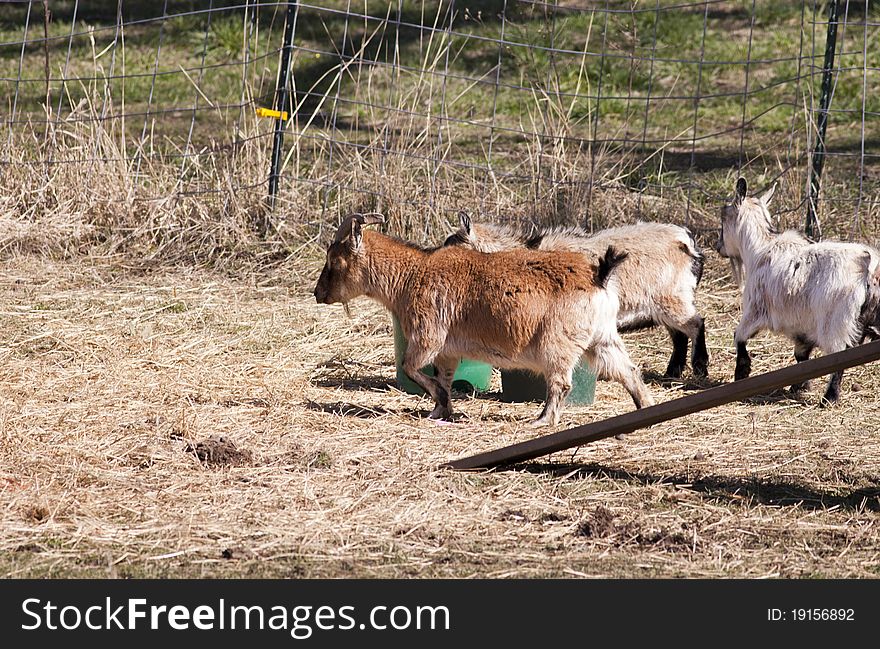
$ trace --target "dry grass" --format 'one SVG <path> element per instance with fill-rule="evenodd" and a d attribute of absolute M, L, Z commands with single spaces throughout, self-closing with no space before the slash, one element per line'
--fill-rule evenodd
<path fill-rule="evenodd" d="M 395 389 L 390 316 L 362 301 L 348 320 L 340 309 L 316 305 L 310 293 L 321 263 L 317 242 L 350 210 L 381 210 L 395 233 L 433 243 L 463 208 L 495 219 L 615 224 L 639 218 L 690 224 L 707 247 L 717 223 L 717 196 L 733 190 L 735 169 L 723 165 L 687 177 L 667 174 L 664 146 L 653 153 L 594 148 L 576 136 L 592 122 L 551 86 L 509 107 L 508 124 L 526 131 L 516 136 L 484 126 L 439 125 L 424 115 L 461 117 L 470 89 L 446 87 L 434 73 L 451 43 L 438 36 L 410 64 L 422 72 L 391 88 L 376 66 L 357 67 L 353 96 L 371 108 L 344 133 L 319 122 L 331 99 L 299 111 L 288 132 L 274 230 L 261 237 L 272 124 L 206 107 L 226 103 L 215 84 L 205 83 L 206 100 L 194 125 L 184 110 L 174 123 L 196 128 L 191 144 L 174 129 L 162 135 L 162 119 L 125 121 L 126 100 L 95 51 L 77 61 L 95 75 L 46 127 L 22 124 L 0 142 L 0 234 L 2 311 L 0 411 L 0 576 L 580 576 L 877 576 L 880 565 L 877 368 L 847 372 L 842 406 L 828 411 L 816 408 L 818 387 L 802 403 L 779 395 L 731 405 L 503 472 L 462 474 L 436 468 L 446 460 L 531 437 L 524 425 L 540 404 L 504 404 L 489 395 L 457 399 L 461 421 L 444 427 L 424 420 L 430 403 Z M 699 301 L 708 318 L 713 380 L 731 379 L 737 297 L 719 260 L 713 255 Z M 873 175 L 866 179 L 858 220 L 849 204 L 822 204 L 825 235 L 876 241 L 880 218 Z M 595 406 L 568 409 L 560 428 L 630 410 L 631 402 L 619 385 L 601 384 Z M 752 191 L 760 190 L 784 169 L 773 139 L 760 132 L 747 174 Z M 665 367 L 669 346 L 662 331 L 627 338 L 632 354 L 652 377 Z M 786 227 L 802 222 L 803 173 L 785 173 L 774 202 Z M 753 344 L 756 372 L 791 362 L 788 345 L 766 336 Z M 330 65 L 317 80 L 300 73 L 301 91 L 347 84 L 355 68 Z M 822 191 L 850 195 L 853 173 L 828 169 Z M 652 381 L 652 390 L 661 401 L 702 386 Z M 255 69 L 245 98 L 261 96 L 266 69 Z M 471 101 L 494 110 L 483 89 Z M 658 191 L 636 191 L 643 175 Z M 362 48 L 378 37 L 378 32 L 364 32 Z"/>
<path fill-rule="evenodd" d="M 875 577 L 880 569 L 880 450 L 877 366 L 846 373 L 842 405 L 828 410 L 817 409 L 818 384 L 802 403 L 780 395 L 730 405 L 632 434 L 623 441 L 608 440 L 502 472 L 458 473 L 436 468 L 445 460 L 530 438 L 525 422 L 541 404 L 504 404 L 489 396 L 457 398 L 460 423 L 439 426 L 424 419 L 429 403 L 395 389 L 390 318 L 369 301 L 354 304 L 354 317 L 347 320 L 340 308 L 316 305 L 310 293 L 320 262 L 315 249 L 274 269 L 231 273 L 181 267 L 145 269 L 118 257 L 54 261 L 32 255 L 6 259 L 0 276 L 3 310 L 0 413 L 0 574 L 7 577 L 62 576 L 550 577 L 555 576 L 672 577 Z M 708 317 L 712 380 L 730 380 L 734 358 L 729 339 L 738 313 L 735 294 L 719 259 L 713 255 L 699 300 Z M 632 403 L 619 385 L 600 383 L 596 405 L 566 409 L 562 427 L 628 411 Z M 627 337 L 631 353 L 650 375 L 664 368 L 669 345 L 660 331 Z M 764 336 L 753 344 L 756 372 L 790 363 L 788 345 Z M 653 381 L 650 387 L 660 401 L 699 386 Z"/>

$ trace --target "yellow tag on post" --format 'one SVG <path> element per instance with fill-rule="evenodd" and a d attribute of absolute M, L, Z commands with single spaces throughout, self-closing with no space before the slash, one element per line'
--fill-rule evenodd
<path fill-rule="evenodd" d="M 272 109 L 262 107 L 258 107 L 255 109 L 257 116 L 261 117 L 272 118 L 276 119 L 287 120 L 289 114 L 285 111 L 280 111 Z"/>

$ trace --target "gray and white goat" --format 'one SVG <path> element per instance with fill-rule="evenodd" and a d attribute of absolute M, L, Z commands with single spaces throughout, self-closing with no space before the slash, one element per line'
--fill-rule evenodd
<path fill-rule="evenodd" d="M 742 287 L 742 316 L 735 332 L 737 355 L 735 374 L 737 380 L 749 376 L 752 365 L 746 342 L 764 329 L 787 336 L 794 342 L 794 355 L 797 362 L 806 361 L 816 346 L 824 353 L 838 352 L 861 343 L 867 337 L 876 337 L 880 323 L 880 276 L 878 272 L 879 251 L 865 244 L 837 242 L 813 242 L 795 230 L 778 233 L 768 210 L 774 187 L 760 197 L 747 197 L 747 184 L 743 178 L 738 178 L 733 203 L 721 209 L 721 232 L 717 247 L 719 254 L 730 259 L 734 277 Z M 832 374 L 821 404 L 828 405 L 839 400 L 842 371 Z M 791 386 L 795 393 L 806 389 L 808 382 Z"/>
<path fill-rule="evenodd" d="M 460 229 L 448 237 L 444 244 L 468 247 L 483 252 L 497 252 L 519 248 L 586 253 L 592 259 L 598 259 L 610 245 L 628 256 L 617 271 L 617 283 L 620 305 L 617 322 L 618 330 L 623 333 L 659 325 L 666 327 L 672 339 L 673 350 L 665 373 L 667 377 L 677 378 L 681 376 L 687 361 L 688 341 L 692 342 L 692 368 L 695 376 L 706 377 L 709 358 L 705 340 L 705 324 L 695 305 L 695 290 L 702 276 L 704 257 L 687 228 L 669 224 L 646 222 L 606 229 L 593 234 L 576 227 L 546 229 L 529 232 L 503 225 L 473 223 L 466 213 L 460 212 Z"/>

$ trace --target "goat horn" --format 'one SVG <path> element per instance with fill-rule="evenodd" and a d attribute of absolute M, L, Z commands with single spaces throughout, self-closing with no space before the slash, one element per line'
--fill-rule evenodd
<path fill-rule="evenodd" d="M 352 223 L 356 220 L 359 215 L 354 214 L 345 217 L 338 228 L 334 238 L 334 243 L 338 242 L 342 240 L 351 233 L 351 229 Z"/>
<path fill-rule="evenodd" d="M 334 242 L 339 242 L 346 236 L 351 233 L 351 228 L 353 221 L 361 225 L 368 225 L 380 223 L 384 223 L 385 219 L 383 215 L 374 212 L 372 213 L 354 213 L 345 217 L 337 230 L 334 240 Z"/>
<path fill-rule="evenodd" d="M 385 217 L 381 213 L 373 212 L 368 213 L 354 215 L 358 217 L 358 221 L 363 225 L 367 225 L 383 223 L 385 222 Z"/>

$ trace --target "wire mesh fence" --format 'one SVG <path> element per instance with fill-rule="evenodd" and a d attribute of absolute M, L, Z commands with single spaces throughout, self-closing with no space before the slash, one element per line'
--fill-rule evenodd
<path fill-rule="evenodd" d="M 386 211 L 396 231 L 423 241 L 436 241 L 458 210 L 467 209 L 495 219 L 585 224 L 589 228 L 642 218 L 684 223 L 696 230 L 714 228 L 717 209 L 742 173 L 754 188 L 779 183 L 775 207 L 785 225 L 804 225 L 821 116 L 828 118 L 817 212 L 827 235 L 874 240 L 880 215 L 880 74 L 880 11 L 870 2 L 838 1 L 833 66 L 827 66 L 829 4 L 759 0 L 548 0 L 329 0 L 309 2 L 17 0 L 0 5 L 0 70 L 7 134 L 0 141 L 4 213 L 19 220 L 79 213 L 86 225 L 125 236 L 145 232 L 154 242 L 184 235 L 208 247 L 226 246 L 265 218 L 266 195 L 278 188 L 270 218 L 278 230 L 317 232 L 354 208 Z M 256 107 L 286 111 L 285 119 L 258 118 Z M 821 103 L 823 77 L 830 80 L 827 111 Z"/>

